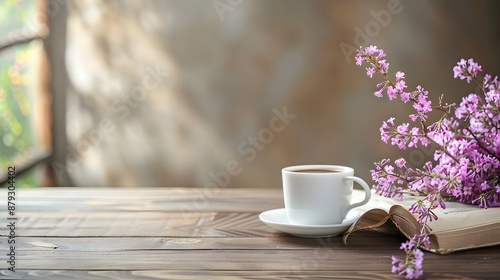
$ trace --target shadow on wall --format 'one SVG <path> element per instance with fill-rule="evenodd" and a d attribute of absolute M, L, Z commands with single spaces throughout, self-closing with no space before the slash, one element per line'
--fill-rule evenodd
<path fill-rule="evenodd" d="M 354 50 L 360 45 L 377 45 L 387 51 L 392 71 L 405 71 L 410 88 L 422 84 L 434 97 L 445 92 L 454 101 L 472 90 L 452 78 L 452 67 L 462 57 L 475 57 L 488 72 L 500 73 L 496 43 L 498 39 L 498 3 L 491 1 L 457 2 L 451 1 L 242 1 L 232 0 L 198 1 L 72 1 L 69 6 L 68 38 L 66 58 L 70 82 L 67 111 L 68 155 L 72 160 L 57 174 L 68 173 L 75 185 L 139 187 L 153 186 L 240 187 L 281 187 L 280 171 L 284 166 L 309 163 L 353 165 L 358 176 L 367 179 L 374 160 L 402 155 L 401 151 L 381 143 L 378 129 L 382 121 L 393 115 L 406 122 L 410 107 L 375 98 L 373 92 L 379 80 L 366 78 L 364 69 L 356 66 L 353 60 Z"/>

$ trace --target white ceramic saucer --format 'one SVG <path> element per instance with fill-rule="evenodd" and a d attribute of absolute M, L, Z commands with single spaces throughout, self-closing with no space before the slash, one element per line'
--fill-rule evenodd
<path fill-rule="evenodd" d="M 278 230 L 295 236 L 309 238 L 315 238 L 335 236 L 343 233 L 358 219 L 362 212 L 355 210 L 351 210 L 341 224 L 327 225 L 296 225 L 289 222 L 284 207 L 279 209 L 269 210 L 264 212 L 259 215 L 260 220 L 269 226 Z"/>

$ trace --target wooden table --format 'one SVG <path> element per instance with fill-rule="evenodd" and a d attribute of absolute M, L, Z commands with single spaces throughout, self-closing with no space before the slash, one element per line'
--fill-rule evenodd
<path fill-rule="evenodd" d="M 48 189 L 16 190 L 15 211 L 11 217 L 7 209 L 7 191 L 1 190 L 2 218 L 0 252 L 2 267 L 0 279 L 160 279 L 271 279 L 282 278 L 305 279 L 326 278 L 349 279 L 400 279 L 391 273 L 391 255 L 402 255 L 398 248 L 403 238 L 399 235 L 390 235 L 366 231 L 351 236 L 349 245 L 344 245 L 339 237 L 312 239 L 294 237 L 277 231 L 262 223 L 258 218 L 259 212 L 284 206 L 280 189 L 265 190 L 233 189 L 179 189 L 175 188 L 133 189 L 48 188 Z M 429 279 L 498 279 L 500 275 L 500 247 L 493 247 L 440 256 L 427 253 L 424 264 L 425 276 Z M 11 251 L 8 241 L 15 239 L 15 272 L 9 271 L 8 255 Z M 11 236 L 9 226 L 11 221 L 15 222 L 15 236 Z"/>

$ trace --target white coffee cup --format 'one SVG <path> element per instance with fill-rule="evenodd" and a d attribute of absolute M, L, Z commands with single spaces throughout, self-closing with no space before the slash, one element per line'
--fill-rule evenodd
<path fill-rule="evenodd" d="M 286 212 L 288 219 L 291 224 L 302 225 L 330 225 L 341 224 L 343 220 L 351 209 L 364 205 L 371 199 L 371 189 L 363 179 L 354 176 L 354 169 L 350 167 L 335 165 L 301 165 L 287 167 L 282 169 L 282 173 L 284 197 Z M 361 201 L 351 204 L 351 199 L 353 188 L 353 181 L 359 184 L 365 192 L 365 198 Z"/>

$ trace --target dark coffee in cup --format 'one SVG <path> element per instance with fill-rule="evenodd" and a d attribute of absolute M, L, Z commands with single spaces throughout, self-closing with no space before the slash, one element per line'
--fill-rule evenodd
<path fill-rule="evenodd" d="M 329 169 L 302 169 L 298 170 L 293 170 L 290 172 L 307 173 L 337 173 L 342 172 L 341 170 Z"/>

